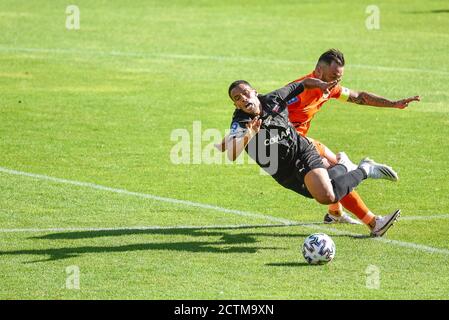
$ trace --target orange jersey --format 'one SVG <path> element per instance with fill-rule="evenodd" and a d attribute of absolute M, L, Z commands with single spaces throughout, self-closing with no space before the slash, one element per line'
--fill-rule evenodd
<path fill-rule="evenodd" d="M 338 84 L 331 90 L 330 95 L 324 95 L 320 89 L 307 89 L 297 96 L 289 101 L 288 102 L 289 119 L 300 135 L 306 136 L 310 127 L 311 121 L 316 113 L 317 113 L 325 102 L 332 98 L 338 99 L 341 95 L 343 87 Z M 292 82 L 298 82 L 306 78 L 316 78 L 313 72 Z"/>

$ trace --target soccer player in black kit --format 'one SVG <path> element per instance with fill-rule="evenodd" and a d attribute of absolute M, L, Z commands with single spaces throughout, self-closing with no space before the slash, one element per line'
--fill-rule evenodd
<path fill-rule="evenodd" d="M 296 82 L 264 95 L 258 95 L 255 89 L 247 82 L 243 80 L 236 81 L 231 84 L 228 91 L 230 97 L 236 106 L 231 125 L 231 132 L 226 142 L 228 159 L 234 161 L 244 149 L 252 159 L 278 182 L 282 186 L 306 197 L 311 198 L 322 204 L 328 204 L 337 202 L 351 191 L 365 179 L 370 178 L 397 181 L 399 177 L 391 167 L 377 163 L 367 158 L 361 161 L 358 166 L 354 165 L 343 152 L 338 154 L 339 163 L 331 168 L 326 169 L 312 142 L 298 134 L 288 119 L 288 111 L 286 102 L 306 89 L 318 88 L 326 94 L 336 85 L 338 81 L 326 82 L 312 78 L 307 78 L 300 82 Z M 371 234 L 375 236 L 382 236 L 398 218 L 400 214 L 399 210 L 377 222 Z"/>

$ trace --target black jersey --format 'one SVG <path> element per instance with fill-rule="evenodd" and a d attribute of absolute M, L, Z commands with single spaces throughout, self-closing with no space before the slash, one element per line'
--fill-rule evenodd
<path fill-rule="evenodd" d="M 265 95 L 259 95 L 262 111 L 259 117 L 262 121 L 261 128 L 259 132 L 252 138 L 246 147 L 246 151 L 253 160 L 277 181 L 282 184 L 292 176 L 293 170 L 297 169 L 301 164 L 309 169 L 306 152 L 314 152 L 314 148 L 311 142 L 298 134 L 293 126 L 289 121 L 288 116 L 287 101 L 304 91 L 304 85 L 300 82 L 295 82 Z M 241 137 L 246 131 L 246 124 L 255 117 L 239 109 L 235 109 L 231 125 L 231 137 Z M 315 164 L 315 167 L 322 167 L 321 159 L 319 164 Z"/>

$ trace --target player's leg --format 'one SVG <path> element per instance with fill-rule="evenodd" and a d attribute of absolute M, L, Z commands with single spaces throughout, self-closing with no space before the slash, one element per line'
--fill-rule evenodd
<path fill-rule="evenodd" d="M 400 215 L 400 209 L 384 217 L 376 216 L 370 212 L 367 207 L 365 210 L 359 211 L 359 217 L 371 230 L 371 235 L 377 237 L 383 236 L 392 225 L 396 222 Z M 357 169 L 362 169 L 365 173 L 367 177 L 388 179 L 396 182 L 398 178 L 396 173 L 389 167 L 384 165 L 380 165 L 369 159 L 366 159 L 362 161 Z M 341 203 L 354 206 L 361 207 L 365 206 L 359 195 L 353 191 L 340 200 Z M 348 170 L 352 170 L 355 166 L 344 153 L 340 153 L 337 157 L 340 163 L 344 164 Z M 338 164 L 335 169 L 329 169 L 329 177 L 337 176 L 336 180 L 340 179 L 341 172 L 337 172 L 342 168 Z"/>
<path fill-rule="evenodd" d="M 325 145 L 319 141 L 309 137 L 307 138 L 312 141 L 316 149 L 321 157 L 326 168 L 332 167 L 338 163 L 336 155 Z M 337 221 L 342 220 L 345 215 L 344 214 L 342 203 L 338 202 L 328 205 L 328 213 L 325 217 L 325 223 L 326 221 L 326 216 L 331 215 L 328 220 Z M 347 217 L 352 219 L 349 216 Z"/>
<path fill-rule="evenodd" d="M 320 157 L 313 145 L 309 141 L 309 145 L 303 144 L 304 147 L 302 157 L 302 161 L 305 170 L 304 183 L 311 195 L 321 204 L 329 204 L 338 202 L 342 197 L 346 195 L 362 181 L 368 177 L 362 169 L 358 168 L 347 159 L 345 158 L 346 161 L 336 165 L 331 168 L 325 169 Z"/>
<path fill-rule="evenodd" d="M 333 187 L 328 173 L 316 144 L 313 139 L 301 137 L 300 142 L 301 157 L 300 162 L 303 167 L 300 171 L 303 178 L 302 179 L 305 186 L 312 197 L 318 202 L 322 204 L 336 203 Z"/>
<path fill-rule="evenodd" d="M 340 200 L 340 202 L 343 206 L 345 208 L 356 216 L 365 224 L 369 226 L 371 225 L 375 216 L 366 205 L 362 199 L 356 191 L 352 191 L 347 195 Z M 333 215 L 333 212 L 329 212 L 330 215 Z M 329 220 L 333 218 L 331 216 Z M 326 222 L 326 215 L 325 220 Z"/>
<path fill-rule="evenodd" d="M 321 204 L 328 204 L 337 202 L 350 192 L 366 178 L 397 180 L 397 175 L 390 167 L 376 163 L 369 159 L 364 159 L 357 168 L 344 153 L 338 164 L 327 170 L 325 169 L 320 156 L 311 141 L 301 137 L 300 140 L 300 159 L 298 159 L 299 164 L 303 167 L 298 170 L 304 172 L 304 184 L 311 195 Z"/>
<path fill-rule="evenodd" d="M 316 168 L 309 171 L 304 177 L 304 183 L 307 189 L 316 201 L 322 204 L 328 204 L 336 202 L 335 198 L 335 194 L 332 186 L 330 178 L 326 169 L 324 168 Z"/>
<path fill-rule="evenodd" d="M 325 223 L 345 223 L 358 224 L 359 222 L 353 219 L 343 212 L 343 207 L 356 216 L 371 229 L 373 229 L 375 225 L 376 217 L 370 210 L 356 191 L 352 191 L 346 196 L 342 198 L 340 202 L 328 205 L 328 214 L 325 215 L 324 220 Z M 319 141 L 309 138 L 313 143 L 320 155 L 332 166 L 338 163 L 338 157 L 326 146 Z"/>
<path fill-rule="evenodd" d="M 349 193 L 368 176 L 365 173 L 361 168 L 348 172 L 346 168 L 342 165 L 338 164 L 330 169 L 318 168 L 311 170 L 305 175 L 304 182 L 311 195 L 321 204 L 328 204 L 337 202 Z"/>
<path fill-rule="evenodd" d="M 366 208 L 358 212 L 359 217 L 371 230 L 371 235 L 377 237 L 383 236 L 392 225 L 396 222 L 400 215 L 400 209 L 384 217 L 376 216 L 370 212 L 368 208 Z M 384 165 L 380 165 L 369 159 L 365 159 L 360 164 L 358 168 L 363 170 L 366 173 L 367 177 L 387 179 L 393 181 L 397 181 L 398 179 L 397 174 L 389 167 Z M 365 206 L 359 195 L 353 191 L 339 201 L 347 206 L 351 205 L 359 208 Z M 344 153 L 340 153 L 337 157 L 339 158 L 339 163 L 345 163 L 349 170 L 354 166 Z M 332 176 L 331 171 L 329 176 Z"/>
<path fill-rule="evenodd" d="M 327 168 L 331 167 L 337 164 L 337 159 L 335 154 L 326 146 L 319 141 L 309 137 L 307 137 L 313 144 L 315 148 L 321 157 L 324 165 Z M 343 216 L 343 206 L 339 202 L 328 205 L 328 213 L 333 215 L 337 219 Z"/>
<path fill-rule="evenodd" d="M 354 213 L 354 210 L 358 212 L 365 210 L 369 211 L 365 204 L 363 202 L 359 196 L 357 204 L 360 203 L 360 207 L 354 206 L 353 202 L 347 201 L 343 203 L 342 201 L 328 205 L 328 211 L 324 217 L 324 223 L 330 224 L 331 223 L 340 223 L 357 224 L 361 224 L 359 221 L 352 218 L 342 209 L 345 208 L 350 212 Z M 329 164 L 329 168 L 335 165 L 339 162 L 338 161 L 336 154 L 330 150 L 327 146 L 316 140 L 314 140 L 314 144 L 317 149 L 325 162 Z M 356 193 L 356 191 L 353 191 L 349 194 Z"/>
<path fill-rule="evenodd" d="M 324 223 L 342 223 L 359 224 L 361 223 L 352 218 L 347 214 L 343 211 L 343 206 L 358 217 L 362 216 L 361 212 L 364 212 L 362 221 L 365 221 L 369 218 L 364 216 L 371 212 L 370 211 L 363 202 L 361 198 L 357 195 L 355 191 L 353 191 L 346 197 L 348 197 L 355 192 L 355 196 L 347 201 L 343 202 L 343 201 L 335 203 L 328 205 L 328 213 L 324 217 Z M 337 164 L 338 160 L 336 154 L 331 151 L 328 147 L 319 141 L 311 138 L 307 138 L 312 141 L 316 149 L 322 158 L 324 163 L 326 167 L 331 167 Z"/>
<path fill-rule="evenodd" d="M 325 223 L 331 223 L 340 222 L 347 223 L 358 224 L 361 223 L 351 218 L 346 214 L 344 212 L 342 208 L 343 207 L 356 216 L 365 224 L 369 226 L 373 223 L 375 216 L 369 209 L 364 202 L 360 196 L 356 191 L 352 191 L 346 196 L 340 200 L 337 204 L 329 205 L 328 214 L 325 215 L 324 220 Z M 329 149 L 323 144 L 323 155 L 330 161 L 336 161 L 338 164 L 338 156 L 336 155 Z"/>
<path fill-rule="evenodd" d="M 354 188 L 363 180 L 369 177 L 366 168 L 358 168 L 352 171 L 344 173 L 346 169 L 343 165 L 337 164 L 333 169 L 328 171 L 323 168 L 316 168 L 309 171 L 304 177 L 304 183 L 310 195 L 321 204 L 328 204 L 342 199 L 346 195 L 345 193 Z M 396 222 L 400 215 L 400 210 L 396 210 L 395 212 L 384 217 L 376 216 L 367 223 L 371 230 L 371 235 L 377 237 L 383 236 L 390 227 Z M 334 179 L 330 180 L 333 175 Z"/>

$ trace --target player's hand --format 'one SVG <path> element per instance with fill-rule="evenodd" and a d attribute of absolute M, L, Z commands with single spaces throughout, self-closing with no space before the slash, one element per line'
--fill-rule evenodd
<path fill-rule="evenodd" d="M 407 107 L 409 103 L 415 101 L 419 102 L 421 98 L 419 97 L 421 96 L 416 96 L 412 97 L 396 101 L 394 104 L 395 109 L 396 108 L 403 109 Z"/>
<path fill-rule="evenodd" d="M 215 148 L 219 150 L 221 152 L 227 151 L 225 150 L 227 149 L 226 142 L 228 138 L 228 136 L 225 136 L 220 143 L 218 143 L 214 144 Z"/>
<path fill-rule="evenodd" d="M 220 152 L 224 152 L 226 149 L 226 147 L 224 143 L 217 143 L 213 145 L 216 146 L 214 147 L 220 151 Z"/>
<path fill-rule="evenodd" d="M 307 89 L 311 89 L 318 88 L 325 94 L 330 94 L 330 90 L 331 90 L 338 84 L 339 80 L 335 80 L 331 82 L 325 82 L 319 79 L 313 78 L 307 78 L 303 80 L 304 87 Z"/>
<path fill-rule="evenodd" d="M 250 121 L 246 124 L 246 128 L 250 131 L 251 135 L 255 135 L 256 134 L 260 131 L 260 126 L 261 128 L 262 120 L 258 118 L 260 117 L 256 117 Z"/>
<path fill-rule="evenodd" d="M 323 82 L 320 87 L 321 91 L 323 91 L 324 94 L 329 95 L 331 90 L 338 84 L 339 80 L 335 80 L 331 82 Z"/>

